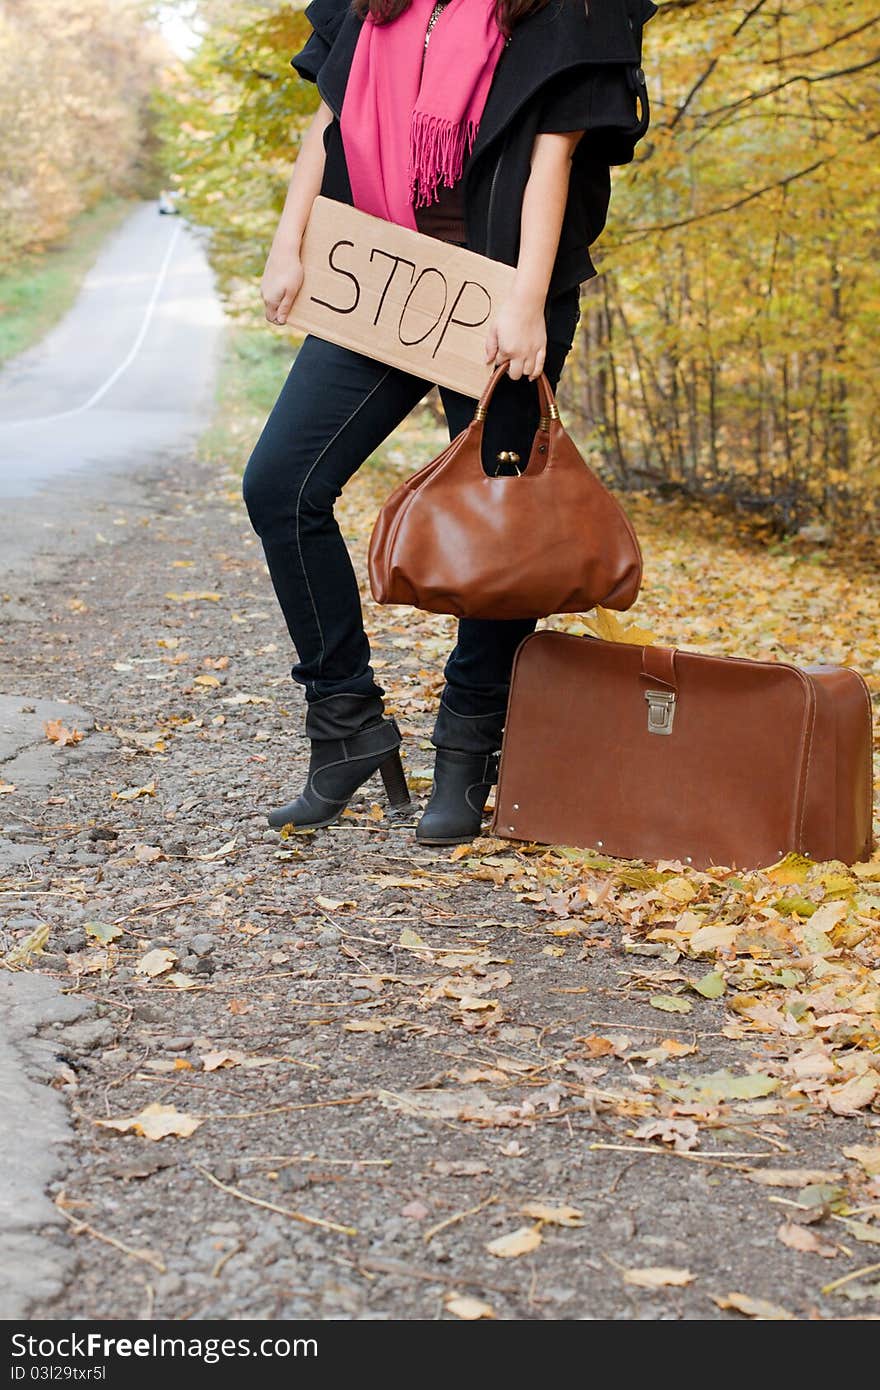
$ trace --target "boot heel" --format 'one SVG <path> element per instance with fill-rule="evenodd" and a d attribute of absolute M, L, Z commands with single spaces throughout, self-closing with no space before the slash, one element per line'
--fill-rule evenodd
<path fill-rule="evenodd" d="M 412 804 L 399 751 L 395 751 L 381 764 L 379 769 L 390 804 L 392 811 L 407 811 Z"/>

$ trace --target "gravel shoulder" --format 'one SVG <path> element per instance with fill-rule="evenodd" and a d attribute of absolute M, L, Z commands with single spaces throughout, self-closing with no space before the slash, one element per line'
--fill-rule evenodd
<path fill-rule="evenodd" d="M 299 693 L 288 682 L 289 646 L 231 474 L 199 462 L 138 474 L 114 511 L 113 543 L 73 552 L 31 579 L 13 575 L 4 607 L 2 658 L 10 724 L 47 699 L 77 741 L 43 750 L 37 764 L 0 768 L 0 836 L 7 847 L 2 948 L 8 955 L 47 925 L 45 947 L 11 964 L 0 985 L 44 991 L 84 1011 L 79 1019 L 46 1019 L 30 1079 L 51 1101 L 28 1143 L 51 1144 L 69 1122 L 74 1136 L 39 1176 L 49 1196 L 24 1224 L 50 1228 L 48 1270 L 19 1291 L 36 1318 L 434 1318 L 482 1315 L 522 1319 L 726 1318 L 740 1313 L 713 1300 L 760 1298 L 795 1318 L 879 1315 L 878 1286 L 868 1275 L 825 1295 L 823 1286 L 876 1260 L 876 1245 L 858 1245 L 825 1221 L 825 1255 L 792 1248 L 777 1236 L 797 1191 L 755 1183 L 754 1168 L 806 1169 L 846 1183 L 842 1145 L 878 1143 L 876 1116 L 832 1117 L 767 1096 L 718 1104 L 698 1148 L 634 1139 L 634 1130 L 657 1113 L 657 1076 L 761 1069 L 771 1052 L 759 1039 L 724 1036 L 722 1008 L 697 996 L 687 1018 L 659 1014 L 648 995 L 666 986 L 662 957 L 624 952 L 617 928 L 558 919 L 526 856 L 487 841 L 460 855 L 416 847 L 412 822 L 386 821 L 377 789 L 368 788 L 337 828 L 283 840 L 266 830 L 262 810 L 295 789 L 307 763 Z M 430 762 L 428 731 L 450 624 L 371 610 L 377 666 L 404 729 L 413 790 L 423 796 Z M 345 501 L 346 525 L 363 551 L 364 520 L 389 483 L 380 470 L 366 470 Z M 679 1280 L 643 1288 L 625 1272 L 662 1268 Z M 163 1124 L 186 1132 L 154 1141 L 136 1131 Z M 0 1252 L 10 1249 L 8 1207 Z"/>

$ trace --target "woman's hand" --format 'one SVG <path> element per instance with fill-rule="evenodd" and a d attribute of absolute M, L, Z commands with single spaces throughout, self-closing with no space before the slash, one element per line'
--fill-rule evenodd
<path fill-rule="evenodd" d="M 543 371 L 546 352 L 546 330 L 543 303 L 531 298 L 517 296 L 515 292 L 504 303 L 490 325 L 486 340 L 486 362 L 496 366 L 507 361 L 509 376 L 516 381 L 524 376 L 535 381 Z"/>
<path fill-rule="evenodd" d="M 273 247 L 267 261 L 261 284 L 261 292 L 265 307 L 265 317 L 270 323 L 285 324 L 295 298 L 302 284 L 304 272 L 299 252 L 285 251 Z"/>
<path fill-rule="evenodd" d="M 550 283 L 568 196 L 572 157 L 582 133 L 538 133 L 533 144 L 530 173 L 525 189 L 521 214 L 520 246 L 513 292 L 490 325 L 486 340 L 486 361 L 497 365 L 506 360 L 510 377 L 535 379 L 543 372 L 546 350 L 544 307 Z"/>
<path fill-rule="evenodd" d="M 322 101 L 301 141 L 282 213 L 267 261 L 261 284 L 261 292 L 265 307 L 265 317 L 270 323 L 285 324 L 303 281 L 303 270 L 300 254 L 302 238 L 314 202 L 320 191 L 325 165 L 324 133 L 333 119 L 333 111 Z"/>

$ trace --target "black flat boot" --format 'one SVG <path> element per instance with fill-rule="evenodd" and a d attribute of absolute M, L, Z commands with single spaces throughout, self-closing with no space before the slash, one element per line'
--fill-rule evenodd
<path fill-rule="evenodd" d="M 417 840 L 424 845 L 449 845 L 469 842 L 481 834 L 483 812 L 492 786 L 497 780 L 499 758 L 497 753 L 477 754 L 438 747 L 436 754 L 433 791 L 416 831 Z"/>
<path fill-rule="evenodd" d="M 289 825 L 304 828 L 322 828 L 338 820 L 357 790 L 379 770 L 393 811 L 398 814 L 410 810 L 411 802 L 400 755 L 401 736 L 394 720 L 382 720 L 343 738 L 333 739 L 325 738 L 313 741 L 307 783 L 301 794 L 293 801 L 269 813 L 268 824 L 275 829 Z"/>

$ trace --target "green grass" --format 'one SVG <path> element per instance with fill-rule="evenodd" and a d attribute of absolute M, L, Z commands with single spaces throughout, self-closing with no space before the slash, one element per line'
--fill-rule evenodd
<path fill-rule="evenodd" d="M 105 200 L 75 220 L 65 238 L 39 253 L 21 256 L 12 264 L 0 270 L 0 365 L 38 341 L 63 317 L 74 301 L 85 276 L 94 262 L 105 239 L 121 222 L 133 205 L 131 201 L 119 197 Z"/>
<path fill-rule="evenodd" d="M 231 324 L 225 331 L 216 387 L 216 408 L 214 418 L 201 440 L 200 453 L 207 459 L 242 471 L 253 446 L 284 382 L 296 351 L 296 340 L 289 335 L 275 332 L 266 324 L 258 325 Z"/>
<path fill-rule="evenodd" d="M 214 419 L 201 439 L 200 452 L 204 458 L 242 472 L 252 449 L 283 385 L 297 349 L 298 340 L 289 334 L 278 333 L 263 323 L 235 323 L 226 328 L 218 375 Z M 416 411 L 377 452 L 372 461 L 376 466 L 400 468 L 403 443 L 409 472 L 426 461 L 442 447 L 446 437 L 429 410 Z"/>

